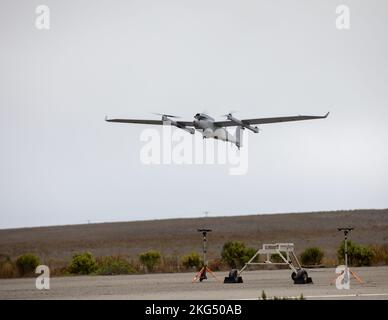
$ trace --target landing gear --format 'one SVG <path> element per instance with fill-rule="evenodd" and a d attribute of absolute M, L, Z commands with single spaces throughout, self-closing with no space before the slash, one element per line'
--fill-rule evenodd
<path fill-rule="evenodd" d="M 312 283 L 312 278 L 308 276 L 308 274 L 306 270 L 304 269 L 300 269 L 296 271 L 298 272 L 292 272 L 291 277 L 294 282 L 294 284 L 305 284 Z"/>
<path fill-rule="evenodd" d="M 229 271 L 229 276 L 224 278 L 224 283 L 243 283 L 243 281 L 242 277 L 238 275 L 238 271 L 237 269 L 233 269 Z"/>

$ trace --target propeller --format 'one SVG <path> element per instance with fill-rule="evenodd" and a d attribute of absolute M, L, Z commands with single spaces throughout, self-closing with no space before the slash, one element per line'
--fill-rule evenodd
<path fill-rule="evenodd" d="M 180 118 L 182 117 L 166 114 L 156 113 L 152 113 L 152 114 L 164 117 L 173 118 Z"/>
<path fill-rule="evenodd" d="M 221 115 L 223 117 L 229 117 L 227 116 L 232 115 L 236 113 L 238 111 L 232 110 L 227 114 Z"/>

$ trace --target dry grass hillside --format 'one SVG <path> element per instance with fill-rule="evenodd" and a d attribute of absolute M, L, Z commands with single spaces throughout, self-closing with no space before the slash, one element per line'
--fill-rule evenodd
<path fill-rule="evenodd" d="M 208 227 L 214 230 L 209 236 L 209 249 L 210 259 L 219 257 L 222 246 L 226 241 L 235 240 L 244 241 L 247 245 L 258 248 L 262 243 L 281 242 L 294 242 L 298 253 L 308 246 L 318 246 L 325 250 L 326 256 L 335 256 L 335 251 L 344 236 L 336 230 L 340 226 L 350 226 L 355 227 L 355 231 L 351 234 L 351 239 L 360 244 L 371 244 L 388 245 L 388 209 L 383 210 L 363 210 L 283 214 L 273 214 L 242 216 L 160 220 L 94 224 L 47 227 L 0 230 L 0 255 L 7 255 L 13 258 L 23 253 L 30 252 L 38 254 L 43 260 L 67 261 L 75 252 L 84 251 L 91 251 L 95 256 L 114 255 L 120 254 L 134 259 L 139 253 L 152 249 L 157 250 L 166 255 L 181 255 L 194 251 L 201 252 L 202 239 L 196 229 L 202 227 Z"/>

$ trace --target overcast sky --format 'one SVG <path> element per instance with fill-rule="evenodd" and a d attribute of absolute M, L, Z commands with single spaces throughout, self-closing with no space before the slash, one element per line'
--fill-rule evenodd
<path fill-rule="evenodd" d="M 208 210 L 210 216 L 388 207 L 388 105 L 388 41 L 388 1 L 292 1 L 158 0 L 118 1 L 61 1 L 1 0 L 0 9 L 0 228 L 116 221 L 202 216 Z M 230 176 L 226 165 L 143 165 L 138 154 L 144 143 L 140 141 L 140 134 L 147 126 L 105 123 L 105 115 L 157 119 L 151 112 L 178 114 L 191 121 L 194 114 L 205 110 L 218 119 L 231 109 L 240 111 L 234 116 L 241 118 L 332 113 L 326 120 L 263 125 L 261 134 L 249 134 L 249 169 L 246 175 Z M 49 5 L 51 30 L 35 29 L 35 8 L 41 4 Z M 349 5 L 351 30 L 337 30 L 335 8 L 341 4 Z"/>

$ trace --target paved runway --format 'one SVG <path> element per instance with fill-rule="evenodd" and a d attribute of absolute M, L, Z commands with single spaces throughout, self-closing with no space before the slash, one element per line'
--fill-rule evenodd
<path fill-rule="evenodd" d="M 268 297 L 298 297 L 302 294 L 307 299 L 388 299 L 388 267 L 365 267 L 352 269 L 364 280 L 364 284 L 360 284 L 352 278 L 350 290 L 338 290 L 334 284 L 330 284 L 336 276 L 334 269 L 321 269 L 309 270 L 309 274 L 315 283 L 307 285 L 294 285 L 290 277 L 291 271 L 287 270 L 248 271 L 243 273 L 244 284 L 224 284 L 215 280 L 211 277 L 201 283 L 191 283 L 195 273 L 160 274 L 117 276 L 95 276 L 59 277 L 51 278 L 50 289 L 41 291 L 35 288 L 35 278 L 13 279 L 0 279 L 0 299 L 194 299 L 260 299 L 263 289 Z M 217 272 L 217 277 L 222 281 L 228 272 Z"/>

